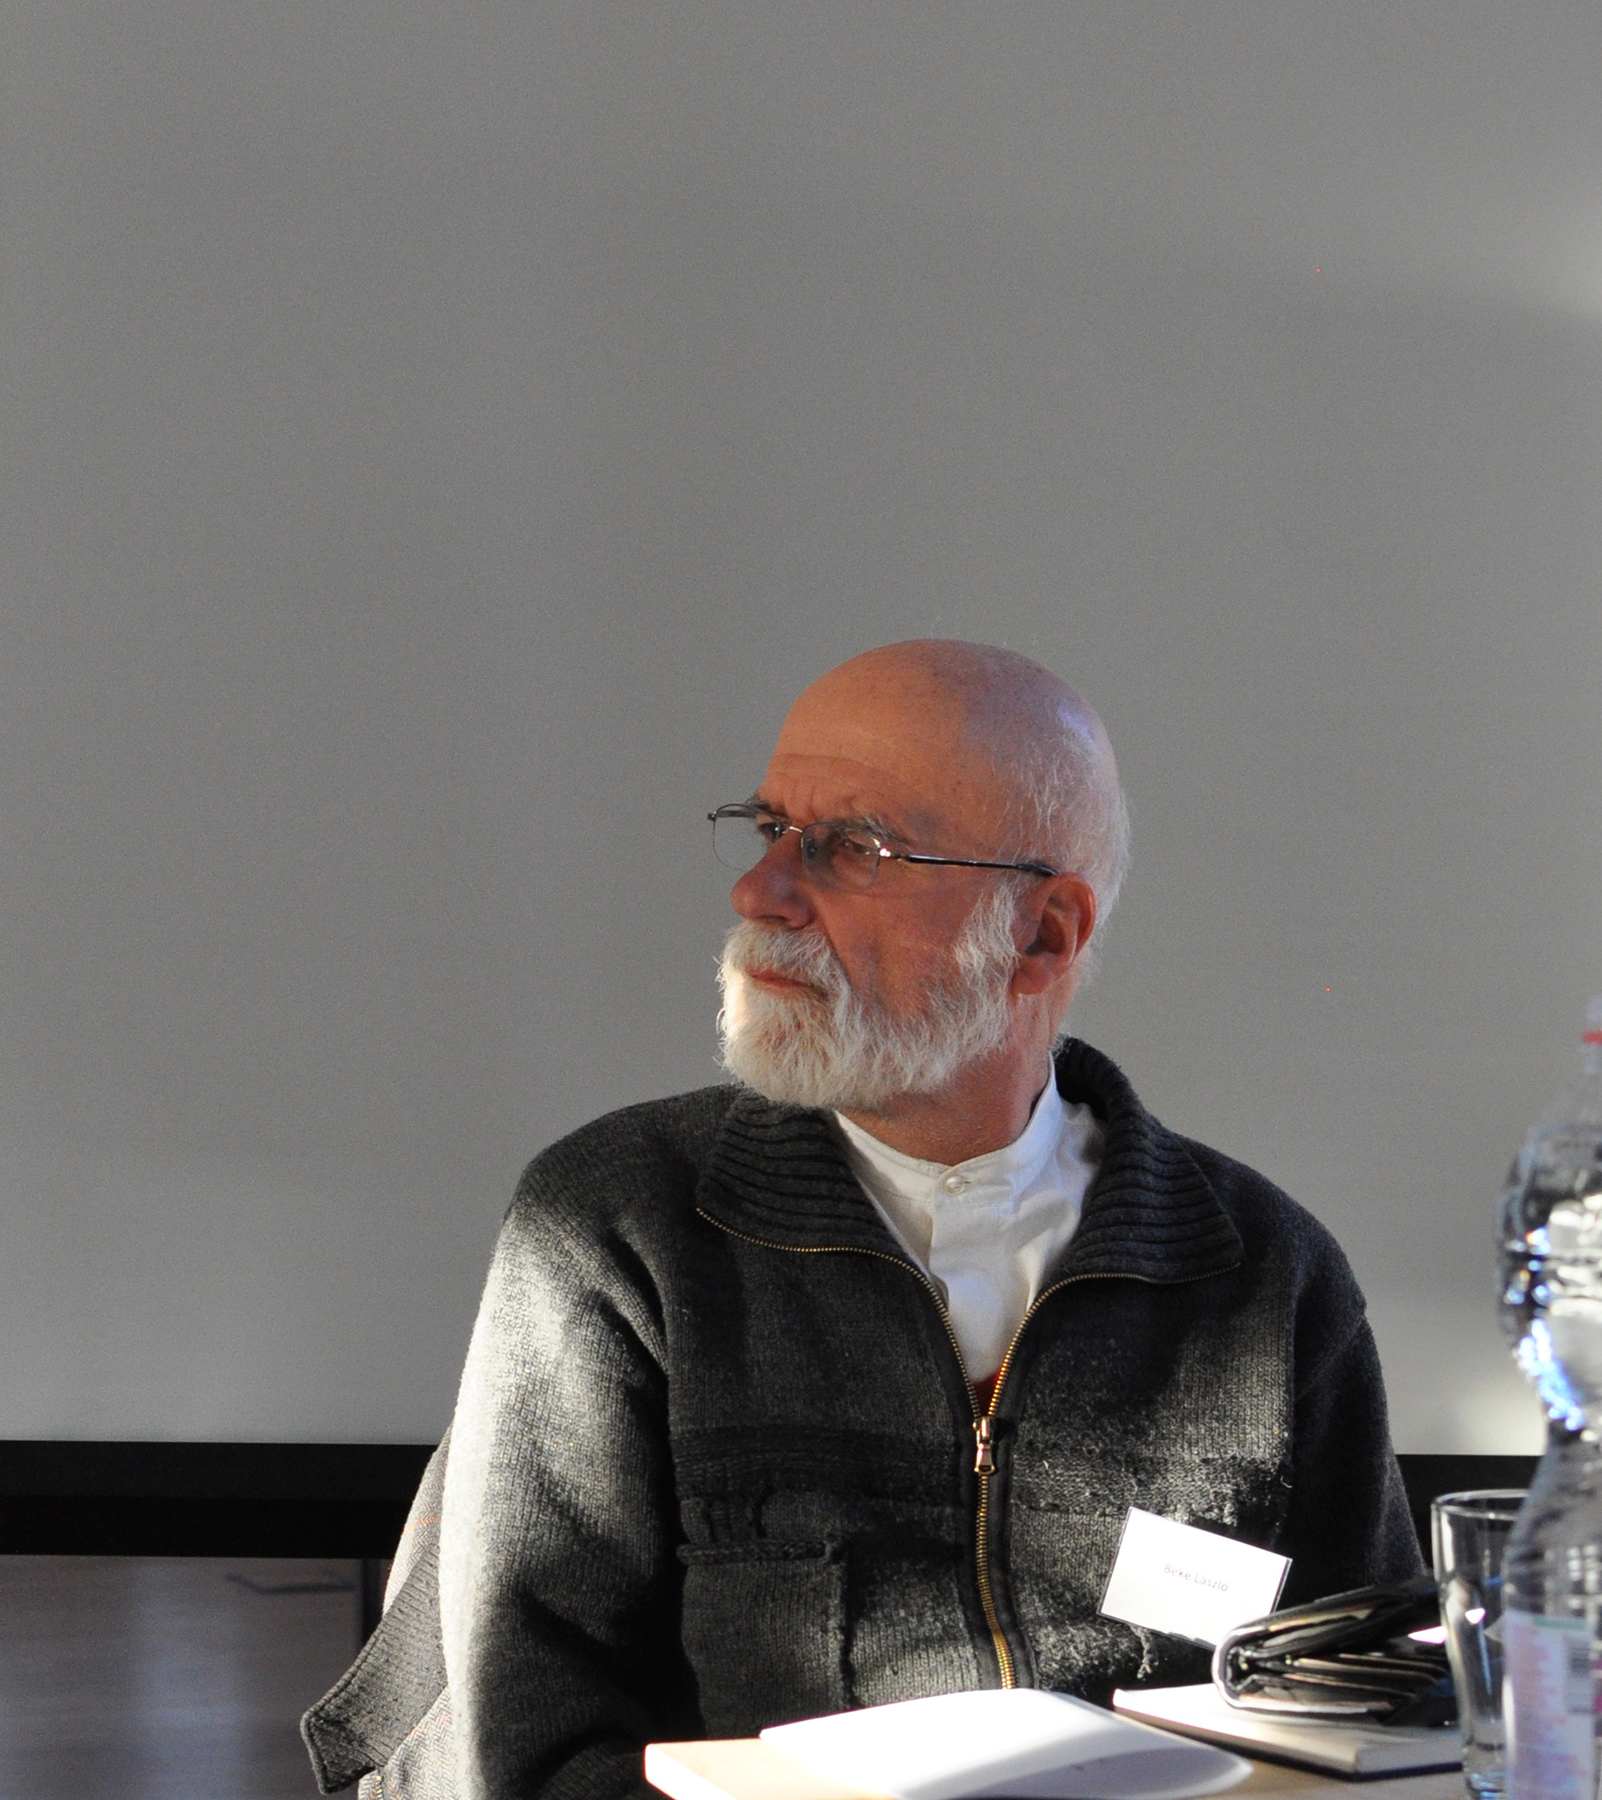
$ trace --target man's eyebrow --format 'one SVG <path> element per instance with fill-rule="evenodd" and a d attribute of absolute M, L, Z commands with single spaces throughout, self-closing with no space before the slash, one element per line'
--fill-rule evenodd
<path fill-rule="evenodd" d="M 883 816 L 866 813 L 846 813 L 833 816 L 832 822 L 850 826 L 859 826 L 890 842 L 905 844 L 912 841 L 909 836 L 892 825 Z M 775 819 L 789 822 L 790 816 L 785 809 L 764 799 L 759 791 L 752 794 L 745 804 L 757 809 Z"/>

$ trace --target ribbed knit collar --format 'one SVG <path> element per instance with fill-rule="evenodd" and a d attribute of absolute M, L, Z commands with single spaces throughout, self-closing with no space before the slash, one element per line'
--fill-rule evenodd
<path fill-rule="evenodd" d="M 1079 1228 L 1053 1280 L 1069 1274 L 1120 1275 L 1161 1283 L 1191 1280 L 1234 1268 L 1245 1248 L 1233 1222 L 1183 1143 L 1143 1109 L 1124 1075 L 1110 1059 L 1079 1040 L 1070 1040 L 1056 1059 L 1057 1086 L 1065 1101 L 1088 1103 L 1105 1130 L 1101 1166 L 1085 1200 Z M 827 1114 L 778 1104 L 746 1092 L 730 1108 L 697 1191 L 697 1207 L 713 1221 L 742 1235 L 794 1250 L 859 1249 L 905 1257 L 852 1173 Z"/>

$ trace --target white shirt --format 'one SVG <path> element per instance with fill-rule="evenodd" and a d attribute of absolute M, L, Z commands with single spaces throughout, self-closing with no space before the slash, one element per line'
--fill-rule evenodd
<path fill-rule="evenodd" d="M 1066 1105 L 1049 1078 L 1023 1133 L 1011 1145 L 955 1165 L 941 1165 L 899 1153 L 837 1113 L 850 1166 L 898 1241 L 931 1278 L 944 1299 L 971 1381 L 994 1374 L 1046 1277 L 1077 1229 L 1083 1199 L 1101 1161 L 1102 1133 L 1088 1105 Z"/>

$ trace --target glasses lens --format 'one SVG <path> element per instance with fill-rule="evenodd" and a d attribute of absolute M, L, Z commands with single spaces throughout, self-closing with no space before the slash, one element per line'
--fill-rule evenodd
<path fill-rule="evenodd" d="M 768 823 L 763 819 L 755 819 L 744 813 L 720 812 L 713 814 L 713 842 L 715 854 L 720 862 L 731 869 L 743 873 L 754 867 L 764 855 L 771 840 L 771 830 L 758 829 Z"/>
<path fill-rule="evenodd" d="M 839 887 L 860 891 L 872 885 L 881 861 L 881 842 L 876 836 L 860 828 L 820 822 L 809 828 L 803 840 L 803 852 L 809 867 L 815 868 Z"/>

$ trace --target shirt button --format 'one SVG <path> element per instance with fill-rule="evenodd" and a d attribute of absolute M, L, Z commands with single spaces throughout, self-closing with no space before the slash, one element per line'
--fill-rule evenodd
<path fill-rule="evenodd" d="M 968 1178 L 958 1173 L 952 1173 L 944 1177 L 941 1184 L 946 1191 L 954 1195 L 960 1194 L 965 1191 L 969 1184 Z"/>

